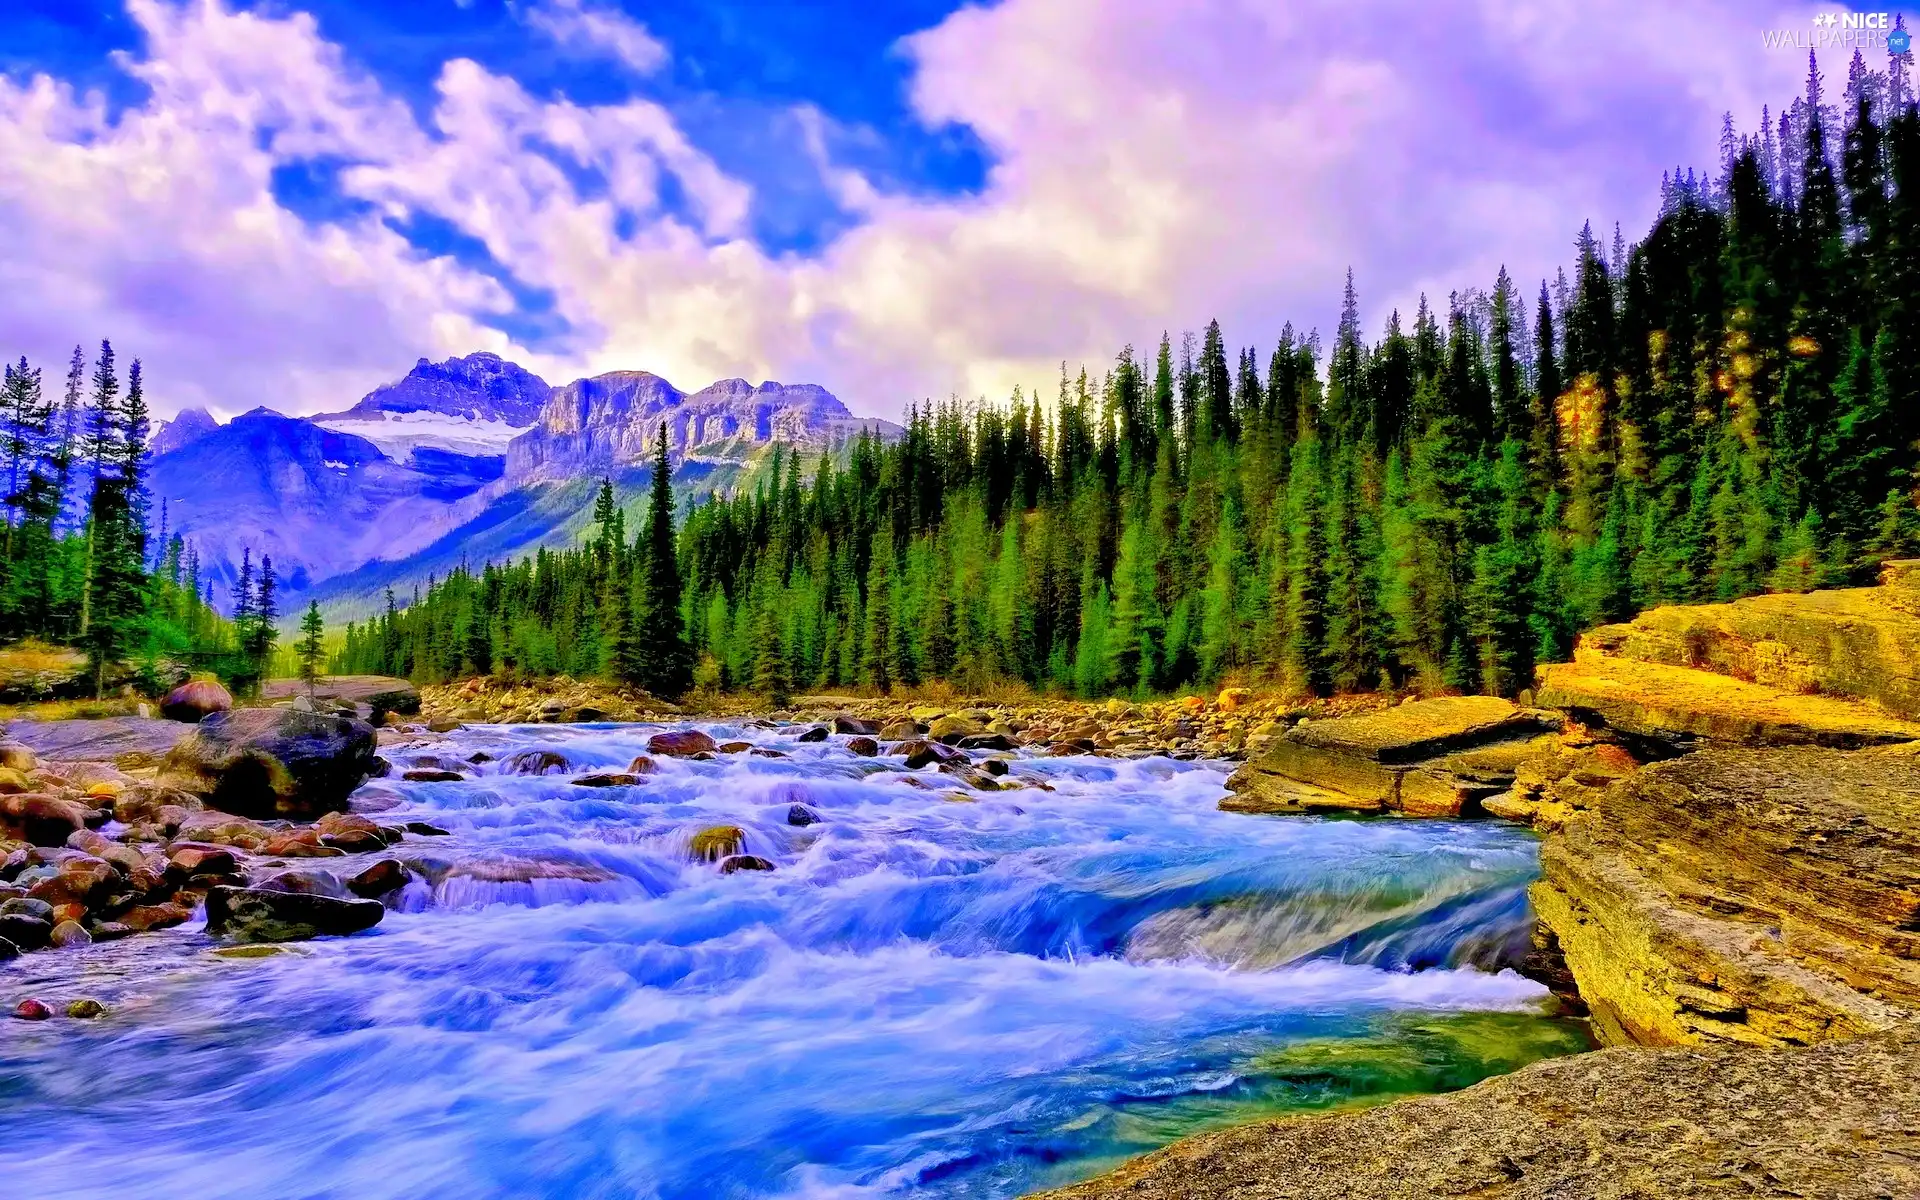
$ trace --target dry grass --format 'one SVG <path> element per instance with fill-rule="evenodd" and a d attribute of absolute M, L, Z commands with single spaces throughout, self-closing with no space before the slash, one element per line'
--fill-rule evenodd
<path fill-rule="evenodd" d="M 0 649 L 0 671 L 25 672 L 56 671 L 71 671 L 77 662 L 84 662 L 85 656 L 79 651 L 29 639 Z"/>
<path fill-rule="evenodd" d="M 42 721 L 93 719 L 131 715 L 137 711 L 137 699 L 110 697 L 102 699 L 64 700 L 15 705 L 0 705 L 0 722 L 22 719 Z"/>

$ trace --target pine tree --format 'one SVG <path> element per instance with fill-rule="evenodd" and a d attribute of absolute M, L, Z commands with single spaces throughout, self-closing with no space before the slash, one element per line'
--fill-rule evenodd
<path fill-rule="evenodd" d="M 300 679 L 307 685 L 309 696 L 313 695 L 324 664 L 324 622 L 317 601 L 311 601 L 301 624 L 303 636 L 297 647 L 297 655 L 300 666 Z"/>
<path fill-rule="evenodd" d="M 673 499 L 665 422 L 658 429 L 650 488 L 645 548 L 645 586 L 640 595 L 638 608 L 639 670 L 642 686 L 655 695 L 676 700 L 691 688 L 693 680 L 693 657 L 682 612 L 682 585 L 673 524 Z"/>

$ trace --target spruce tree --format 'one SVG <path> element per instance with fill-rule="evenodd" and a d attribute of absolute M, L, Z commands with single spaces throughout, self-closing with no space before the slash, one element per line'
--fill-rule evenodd
<path fill-rule="evenodd" d="M 652 694 L 675 700 L 690 690 L 693 680 L 693 656 L 682 611 L 681 577 L 675 542 L 672 487 L 665 422 L 658 429 L 650 488 L 645 548 L 645 585 L 639 597 L 637 629 L 639 635 L 638 664 L 641 684 Z"/>
<path fill-rule="evenodd" d="M 324 622 L 317 601 L 311 601 L 302 620 L 302 638 L 297 647 L 301 681 L 306 684 L 310 698 L 314 692 L 324 664 Z"/>

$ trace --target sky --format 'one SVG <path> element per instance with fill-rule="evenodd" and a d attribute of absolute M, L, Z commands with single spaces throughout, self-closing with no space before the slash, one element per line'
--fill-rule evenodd
<path fill-rule="evenodd" d="M 931 0 L 126 0 L 7 0 L 0 8 L 0 353 L 62 374 L 73 344 L 111 339 L 122 358 L 141 357 L 156 410 L 335 412 L 423 358 L 494 350 L 557 382 L 612 369 L 650 369 L 688 390 L 730 376 L 823 384 L 863 415 L 895 416 L 919 398 L 1004 398 L 1015 383 L 1051 392 L 1063 363 L 1098 374 L 1126 343 L 1142 349 L 1218 317 L 1230 345 L 1270 348 L 1284 323 L 1331 332 L 1351 268 L 1369 334 L 1419 299 L 1490 283 L 1502 264 L 1529 290 L 1570 259 L 1580 224 L 1645 232 L 1666 169 L 1714 170 L 1723 111 L 1745 129 L 1804 89 L 1806 52 L 1764 46 L 1765 30 L 1805 30 L 1822 7 L 1729 0 L 1004 0 L 984 7 Z M 1836 92 L 1847 67 L 1838 53 L 1821 65 Z"/>

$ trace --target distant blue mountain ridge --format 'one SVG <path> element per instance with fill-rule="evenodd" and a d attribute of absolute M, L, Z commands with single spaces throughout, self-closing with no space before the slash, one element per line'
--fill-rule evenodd
<path fill-rule="evenodd" d="M 853 416 L 841 401 L 818 385 L 723 380 L 691 394 L 648 372 L 618 371 L 553 387 L 529 370 L 487 352 L 435 363 L 422 359 L 400 380 L 380 386 L 346 410 L 298 418 L 260 407 L 221 425 L 202 409 L 187 409 L 156 431 L 150 485 L 156 505 L 164 502 L 169 527 L 191 542 L 223 608 L 237 579 L 243 552 L 271 557 L 282 583 L 283 615 L 314 597 L 338 620 L 373 610 L 388 586 L 401 590 L 458 566 L 572 543 L 584 532 L 598 479 L 613 478 L 622 501 L 638 515 L 658 429 L 665 422 L 676 489 L 683 498 L 729 491 L 754 474 L 780 446 L 807 458 L 840 451 L 863 430 L 891 439 L 902 431 L 893 422 Z"/>

